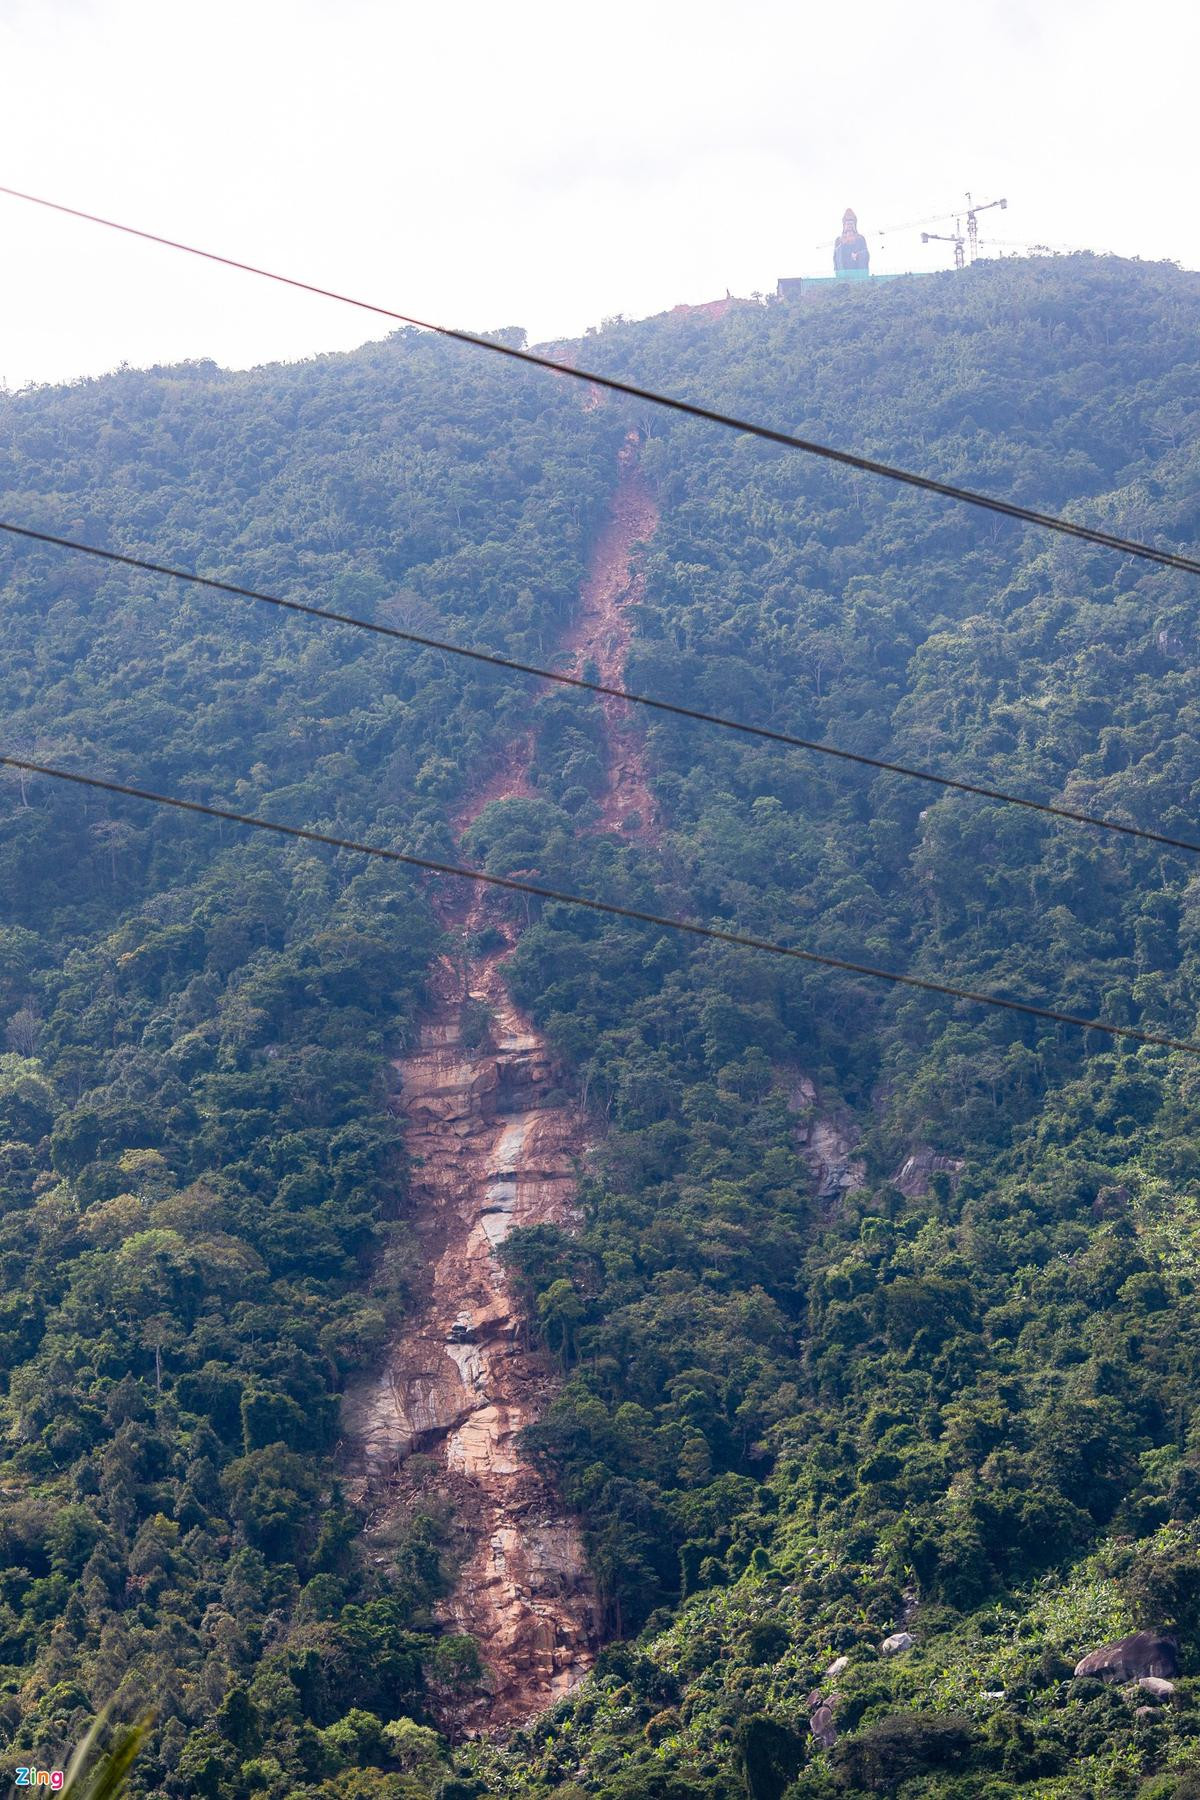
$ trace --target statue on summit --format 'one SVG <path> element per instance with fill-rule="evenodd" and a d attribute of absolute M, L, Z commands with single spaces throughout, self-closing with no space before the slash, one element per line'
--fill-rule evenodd
<path fill-rule="evenodd" d="M 858 230 L 856 213 L 848 207 L 843 217 L 841 235 L 834 243 L 834 268 L 838 275 L 854 272 L 868 273 L 870 257 L 866 240 Z"/>

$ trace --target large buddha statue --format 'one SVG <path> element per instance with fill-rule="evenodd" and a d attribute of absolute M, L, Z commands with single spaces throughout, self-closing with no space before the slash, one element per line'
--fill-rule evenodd
<path fill-rule="evenodd" d="M 849 207 L 844 214 L 842 234 L 836 241 L 834 247 L 834 267 L 837 274 L 868 271 L 870 258 L 866 240 L 858 230 L 856 214 Z"/>

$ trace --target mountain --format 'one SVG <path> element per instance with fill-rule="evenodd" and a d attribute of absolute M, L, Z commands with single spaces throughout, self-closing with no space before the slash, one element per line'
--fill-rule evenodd
<path fill-rule="evenodd" d="M 1200 1334 L 1196 1058 L 7 771 L 0 792 L 0 1092 L 2 1715 L 13 1758 L 50 1768 L 100 1705 L 156 1717 L 136 1778 L 142 1794 L 667 1800 L 1188 1793 L 1200 1751 Z M 1200 635 L 1190 579 L 417 333 L 346 355 L 232 375 L 203 362 L 7 396 L 0 411 L 5 518 L 221 579 L 1188 839 L 1197 837 Z M 509 672 L 13 539 L 0 546 L 0 692 L 6 752 L 349 839 L 1173 1037 L 1198 1039 L 1198 898 L 1189 854 L 596 698 Z M 1164 547 L 1196 545 L 1200 451 L 1199 281 L 1172 267 L 1071 256 L 610 323 L 557 356 Z M 1135 1646 L 1074 1676 L 1084 1656 L 1140 1631 Z"/>

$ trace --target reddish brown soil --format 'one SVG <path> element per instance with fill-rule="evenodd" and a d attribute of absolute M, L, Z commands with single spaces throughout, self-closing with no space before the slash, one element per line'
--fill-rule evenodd
<path fill-rule="evenodd" d="M 533 754 L 532 735 L 527 735 L 512 745 L 489 777 L 480 783 L 451 819 L 456 837 L 460 837 L 480 816 L 489 804 L 501 800 L 534 797 L 535 791 L 529 779 L 529 771 Z"/>
<path fill-rule="evenodd" d="M 636 553 L 637 546 L 649 541 L 658 525 L 658 509 L 639 466 L 637 433 L 631 431 L 619 456 L 620 475 L 609 516 L 594 543 L 575 621 L 566 637 L 563 648 L 574 653 L 572 672 L 583 674 L 590 663 L 605 685 L 624 686 L 625 666 L 633 628 L 627 609 L 641 599 L 645 582 Z M 636 710 L 621 700 L 602 699 L 608 745 L 606 790 L 601 799 L 602 827 L 634 833 L 640 828 L 652 832 L 655 808 L 649 787 L 641 723 L 629 716 Z"/>
<path fill-rule="evenodd" d="M 489 1672 L 488 1690 L 452 1718 L 459 1728 L 501 1731 L 541 1710 L 571 1688 L 590 1667 L 598 1639 L 595 1598 L 576 1529 L 548 1485 L 518 1452 L 517 1434 L 540 1416 L 555 1384 L 544 1358 L 528 1349 L 526 1330 L 494 1252 L 514 1226 L 571 1223 L 575 1167 L 586 1146 L 586 1123 L 575 1109 L 546 1103 L 559 1078 L 542 1039 L 509 999 L 498 967 L 503 951 L 438 965 L 432 981 L 434 1000 L 415 1049 L 396 1064 L 414 1174 L 411 1203 L 430 1262 L 423 1305 L 393 1348 L 379 1379 L 348 1399 L 352 1425 L 383 1536 L 396 1506 L 407 1508 L 403 1464 L 415 1450 L 436 1456 L 449 1479 L 441 1484 L 469 1529 L 469 1547 L 443 1621 L 474 1636 Z M 464 1010 L 469 1000 L 488 1009 L 491 1018 L 483 1039 L 464 1044 Z M 472 931 L 485 922 L 483 896 L 463 923 Z"/>
<path fill-rule="evenodd" d="M 671 309 L 671 316 L 680 316 L 697 315 L 715 320 L 720 319 L 732 308 L 748 304 L 731 295 L 705 303 L 680 303 Z"/>
<path fill-rule="evenodd" d="M 460 1555 L 456 1584 L 440 1613 L 445 1624 L 475 1637 L 488 1673 L 482 1692 L 443 1707 L 443 1724 L 457 1732 L 501 1734 L 552 1704 L 587 1674 L 599 1643 L 598 1606 L 577 1527 L 547 1481 L 517 1448 L 520 1431 L 543 1415 L 557 1384 L 546 1358 L 535 1352 L 495 1251 L 513 1226 L 572 1224 L 576 1171 L 589 1146 L 589 1125 L 577 1107 L 562 1101 L 561 1079 L 542 1037 L 513 1003 L 503 979 L 503 960 L 516 943 L 516 928 L 489 890 L 464 886 L 438 905 L 442 921 L 462 946 L 433 970 L 431 1004 L 413 1051 L 397 1061 L 400 1111 L 413 1164 L 412 1209 L 427 1258 L 421 1301 L 375 1377 L 346 1396 L 345 1423 L 355 1457 L 356 1491 L 368 1508 L 368 1539 L 381 1547 L 415 1503 L 451 1503 Z M 658 514 L 637 469 L 637 439 L 624 446 L 612 512 L 593 548 L 568 649 L 596 663 L 606 681 L 621 682 L 631 628 L 621 612 L 641 592 L 634 547 L 653 533 Z M 603 808 L 605 827 L 636 832 L 653 818 L 642 746 L 620 702 L 605 702 L 610 773 Z M 452 822 L 459 836 L 491 802 L 530 794 L 531 733 L 480 785 Z M 503 944 L 485 954 L 467 949 L 484 924 L 497 925 Z"/>

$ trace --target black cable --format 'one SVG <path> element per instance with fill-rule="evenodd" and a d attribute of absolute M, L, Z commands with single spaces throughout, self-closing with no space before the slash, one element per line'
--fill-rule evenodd
<path fill-rule="evenodd" d="M 607 684 L 531 665 L 495 653 L 458 645 L 325 608 L 269 594 L 235 584 L 0 520 L 0 530 L 9 534 L 232 595 L 511 671 L 776 743 L 912 779 L 1199 855 L 1200 842 L 1192 841 L 928 771 L 704 711 Z"/>
<path fill-rule="evenodd" d="M 528 364 L 858 470 L 1063 534 L 1186 573 L 1200 575 L 1200 561 L 1125 538 L 846 451 L 806 440 L 693 402 L 655 392 L 623 380 L 576 367 L 478 335 L 425 320 L 235 259 L 0 184 L 1 194 L 254 275 Z"/>
<path fill-rule="evenodd" d="M 460 878 L 623 919 L 746 948 L 754 949 L 947 997 L 1033 1016 L 1045 1020 L 1200 1056 L 1200 1044 L 1120 1026 L 908 974 L 894 972 L 683 919 L 673 918 L 557 890 L 517 878 L 500 876 L 378 846 L 372 846 L 317 831 L 76 772 L 9 755 L 0 755 L 0 765 L 95 789 L 363 855 L 380 858 L 444 876 Z"/>

